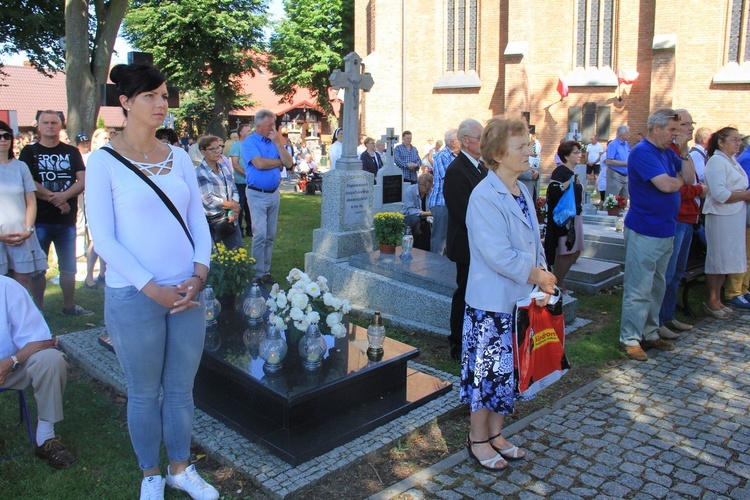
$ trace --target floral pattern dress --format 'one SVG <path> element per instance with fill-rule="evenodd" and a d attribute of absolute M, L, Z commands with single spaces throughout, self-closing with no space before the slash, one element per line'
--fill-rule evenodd
<path fill-rule="evenodd" d="M 513 322 L 513 314 L 485 311 L 466 305 L 463 327 L 462 366 L 459 398 L 462 403 L 468 403 L 472 412 L 485 408 L 500 414 L 513 414 L 515 401 L 531 399 L 521 397 L 517 391 L 517 383 L 514 366 L 512 342 Z M 523 196 L 513 196 L 527 219 L 531 225 L 531 213 Z"/>

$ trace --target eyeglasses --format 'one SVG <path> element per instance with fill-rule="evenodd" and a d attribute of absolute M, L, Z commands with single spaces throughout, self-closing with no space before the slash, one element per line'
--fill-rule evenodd
<path fill-rule="evenodd" d="M 481 136 L 463 136 L 465 137 L 477 140 L 480 140 L 481 138 Z"/>
<path fill-rule="evenodd" d="M 2 133 L 0 133 L 0 139 L 2 139 L 8 141 L 12 139 L 13 137 L 12 133 L 4 132 Z"/>
<path fill-rule="evenodd" d="M 742 142 L 742 138 L 740 137 L 732 137 L 725 140 L 728 142 Z"/>
<path fill-rule="evenodd" d="M 220 151 L 224 149 L 224 145 L 221 145 L 213 147 L 209 148 L 206 148 L 206 151 L 212 151 L 210 152 Z"/>

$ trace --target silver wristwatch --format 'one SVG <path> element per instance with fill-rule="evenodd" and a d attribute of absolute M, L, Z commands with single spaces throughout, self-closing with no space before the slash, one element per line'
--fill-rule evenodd
<path fill-rule="evenodd" d="M 10 358 L 13 362 L 13 365 L 11 371 L 14 372 L 20 367 L 20 364 L 16 356 L 15 355 L 11 355 Z"/>
<path fill-rule="evenodd" d="M 26 231 L 35 232 L 35 228 L 34 226 L 30 226 L 23 229 Z"/>

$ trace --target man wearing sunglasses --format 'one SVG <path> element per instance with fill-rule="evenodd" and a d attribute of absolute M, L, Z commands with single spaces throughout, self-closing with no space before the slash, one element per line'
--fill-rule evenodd
<path fill-rule="evenodd" d="M 24 147 L 18 158 L 28 165 L 37 188 L 37 214 L 35 227 L 41 247 L 48 255 L 51 244 L 54 243 L 60 274 L 60 285 L 63 297 L 63 313 L 69 315 L 87 315 L 94 314 L 75 303 L 76 254 L 75 249 L 76 236 L 77 196 L 84 191 L 84 181 L 85 169 L 81 154 L 76 147 L 61 142 L 60 135 L 63 125 L 59 112 L 48 110 L 41 112 L 38 117 L 39 142 Z M 34 301 L 39 309 L 43 311 L 43 302 L 46 285 L 45 272 L 32 276 L 31 290 Z"/>

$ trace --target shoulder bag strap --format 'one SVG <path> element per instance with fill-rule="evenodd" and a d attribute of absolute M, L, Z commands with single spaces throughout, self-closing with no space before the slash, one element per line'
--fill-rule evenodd
<path fill-rule="evenodd" d="M 177 209 L 172 202 L 160 188 L 147 176 L 125 158 L 113 149 L 108 147 L 103 147 L 102 149 L 106 151 L 128 168 L 144 181 L 150 187 L 151 187 L 170 211 L 180 224 L 192 246 L 195 250 L 195 244 L 182 217 Z"/>

